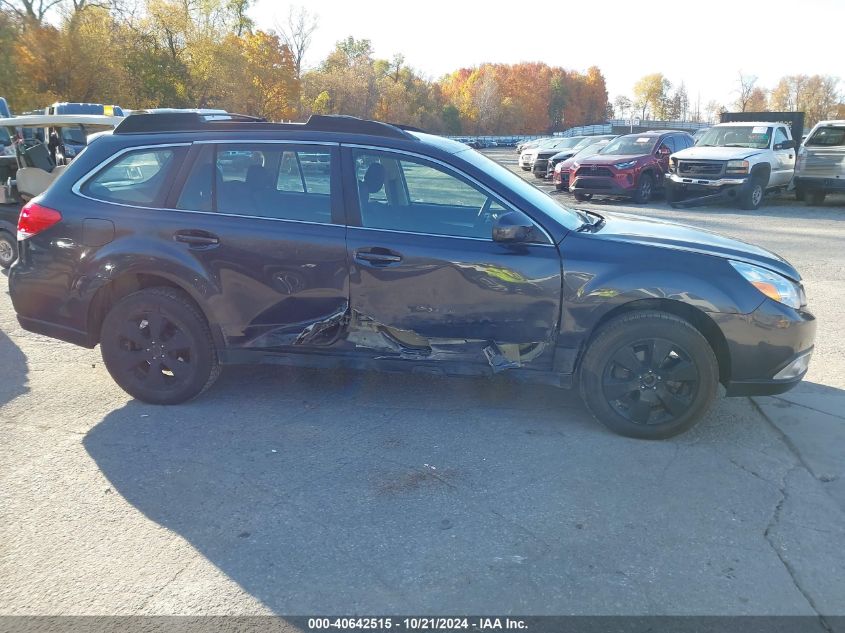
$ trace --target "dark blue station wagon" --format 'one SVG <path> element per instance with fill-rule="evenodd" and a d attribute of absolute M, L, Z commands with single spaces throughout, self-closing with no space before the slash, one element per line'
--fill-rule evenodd
<path fill-rule="evenodd" d="M 816 329 L 797 271 L 780 257 L 758 247 L 693 228 L 639 217 L 570 209 L 466 145 L 405 128 L 347 117 L 314 116 L 306 124 L 275 124 L 236 115 L 209 121 L 200 113 L 135 114 L 84 150 L 47 192 L 23 208 L 18 225 L 20 256 L 10 275 L 10 293 L 23 328 L 91 348 L 100 343 L 105 365 L 117 383 L 132 396 L 151 403 L 176 404 L 196 396 L 211 385 L 225 363 L 275 363 L 328 368 L 339 366 L 443 374 L 481 375 L 504 372 L 516 378 L 564 387 L 578 386 L 590 412 L 614 431 L 634 437 L 661 438 L 685 431 L 705 414 L 723 383 L 728 395 L 778 393 L 797 385 L 807 371 Z"/>

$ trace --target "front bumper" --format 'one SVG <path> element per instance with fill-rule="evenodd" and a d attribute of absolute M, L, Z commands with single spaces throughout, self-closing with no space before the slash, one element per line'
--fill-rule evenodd
<path fill-rule="evenodd" d="M 743 178 L 723 178 L 711 180 L 705 179 L 684 178 L 674 173 L 666 175 L 667 184 L 670 180 L 674 185 L 681 185 L 693 188 L 702 188 L 711 192 L 714 190 L 730 186 L 741 186 L 746 184 L 751 180 L 747 177 Z"/>
<path fill-rule="evenodd" d="M 816 318 L 804 308 L 796 310 L 767 298 L 755 311 L 749 314 L 724 314 L 712 315 L 725 338 L 730 358 L 730 372 L 725 384 L 727 396 L 773 395 L 787 391 L 799 383 L 807 372 L 803 361 L 808 361 L 813 350 L 816 330 Z"/>
<path fill-rule="evenodd" d="M 569 187 L 570 192 L 575 192 L 587 194 L 607 195 L 616 196 L 624 196 L 628 197 L 632 196 L 635 190 L 635 182 L 620 184 L 619 179 L 605 176 L 575 176 Z"/>

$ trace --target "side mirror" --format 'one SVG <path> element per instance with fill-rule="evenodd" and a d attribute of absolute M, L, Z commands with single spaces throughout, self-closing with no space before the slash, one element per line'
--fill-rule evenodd
<path fill-rule="evenodd" d="M 662 158 L 664 158 L 668 157 L 672 153 L 670 149 L 667 147 L 660 147 L 658 151 L 658 156 Z"/>
<path fill-rule="evenodd" d="M 527 216 L 519 212 L 511 211 L 501 215 L 494 220 L 492 228 L 492 241 L 499 242 L 514 243 L 527 242 L 532 239 L 534 230 L 534 224 Z"/>
<path fill-rule="evenodd" d="M 780 150 L 793 149 L 795 146 L 795 142 L 792 140 L 787 140 L 775 145 L 774 150 Z"/>

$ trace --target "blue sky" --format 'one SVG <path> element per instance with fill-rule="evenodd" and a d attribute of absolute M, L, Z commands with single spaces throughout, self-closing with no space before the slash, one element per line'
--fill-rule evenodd
<path fill-rule="evenodd" d="M 319 16 L 319 24 L 306 63 L 316 64 L 332 49 L 336 41 L 350 35 L 371 40 L 377 56 L 386 58 L 397 52 L 404 53 L 407 63 L 433 79 L 451 70 L 484 62 L 540 61 L 582 71 L 594 64 L 599 66 L 607 79 L 611 101 L 619 93 L 630 95 L 633 83 L 644 74 L 662 71 L 674 84 L 684 81 L 693 104 L 700 92 L 702 107 L 712 98 L 727 104 L 735 98 L 739 71 L 759 76 L 759 85 L 770 88 L 786 73 L 845 75 L 840 35 L 845 19 L 845 0 L 723 0 L 658 2 L 651 0 L 598 2 L 561 0 L 539 4 L 520 0 L 501 1 L 419 0 L 326 0 L 290 3 L 273 0 L 258 0 L 251 13 L 260 29 L 268 29 L 285 20 L 290 5 L 303 6 Z"/>

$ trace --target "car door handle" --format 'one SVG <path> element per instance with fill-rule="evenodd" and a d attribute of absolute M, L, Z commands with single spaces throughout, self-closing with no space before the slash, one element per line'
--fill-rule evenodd
<path fill-rule="evenodd" d="M 374 248 L 362 249 L 357 250 L 355 254 L 355 259 L 368 264 L 378 266 L 384 266 L 400 262 L 402 261 L 402 256 L 398 253 L 383 248 L 375 247 Z"/>
<path fill-rule="evenodd" d="M 174 234 L 174 240 L 188 245 L 193 248 L 207 248 L 215 246 L 220 243 L 219 237 L 213 234 L 203 231 L 179 231 Z"/>

